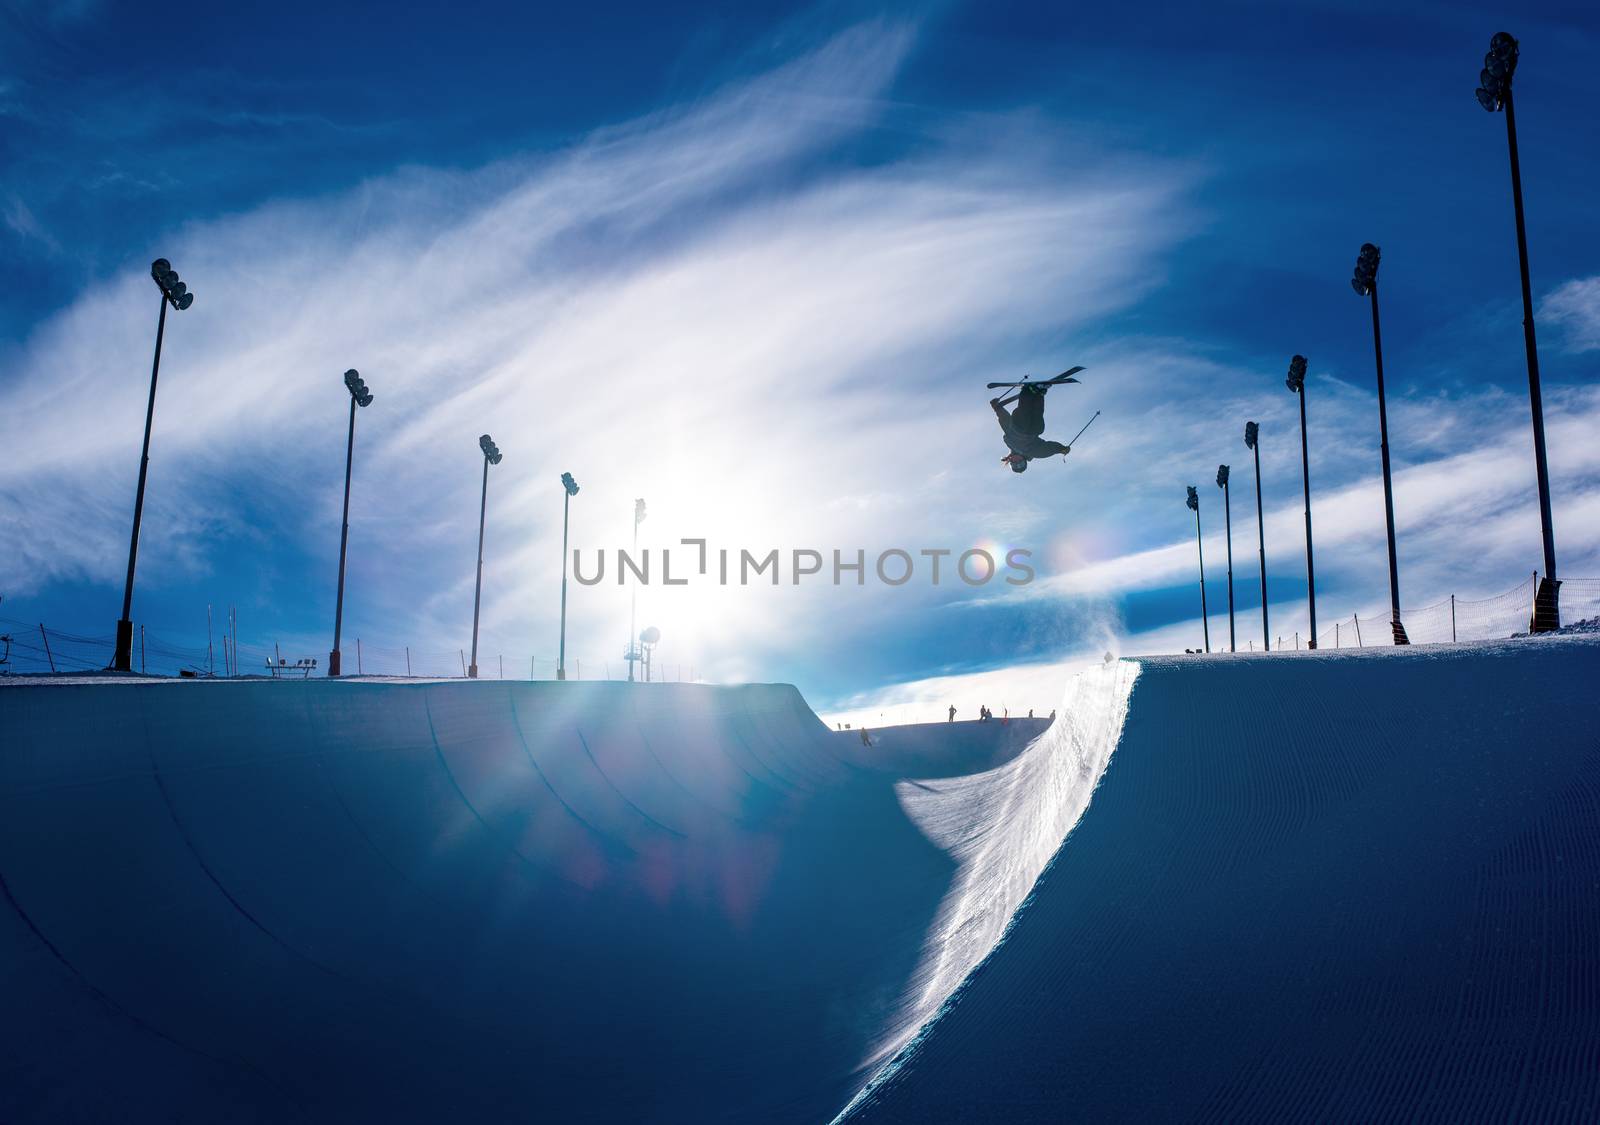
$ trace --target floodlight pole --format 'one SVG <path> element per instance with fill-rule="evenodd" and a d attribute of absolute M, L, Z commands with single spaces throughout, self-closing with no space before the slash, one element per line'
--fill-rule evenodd
<path fill-rule="evenodd" d="M 1197 547 L 1199 560 L 1200 590 L 1202 605 L 1202 621 L 1205 652 L 1209 654 L 1209 626 L 1204 577 L 1203 547 L 1198 499 L 1194 506 L 1197 536 Z"/>
<path fill-rule="evenodd" d="M 1543 411 L 1522 192 L 1512 90 L 1509 79 L 1504 89 L 1503 104 L 1506 121 L 1524 316 L 1523 323 L 1529 382 L 1545 571 L 1537 592 L 1530 632 L 1552 631 L 1559 628 L 1559 581 L 1557 575 Z"/>
<path fill-rule="evenodd" d="M 1391 595 L 1391 622 L 1394 645 L 1409 645 L 1409 639 L 1402 623 L 1398 583 L 1397 553 L 1392 489 L 1390 452 L 1387 433 L 1386 400 L 1381 342 L 1377 278 L 1375 274 L 1369 286 L 1375 353 L 1376 380 L 1380 422 L 1380 444 L 1385 506 L 1389 576 Z"/>
<path fill-rule="evenodd" d="M 1227 576 L 1228 584 L 1230 652 L 1236 652 L 1235 613 L 1231 543 L 1231 507 L 1228 478 L 1224 478 L 1222 485 L 1225 502 L 1225 520 L 1227 551 Z"/>
<path fill-rule="evenodd" d="M 146 488 L 150 445 L 159 369 L 168 299 L 164 290 L 160 296 L 160 307 L 140 466 L 138 477 L 122 613 L 117 625 L 112 669 L 119 671 L 131 671 L 131 657 L 132 635 L 131 608 L 143 506 Z"/>
<path fill-rule="evenodd" d="M 564 486 L 563 513 L 563 559 L 561 597 L 560 627 L 557 674 L 557 680 L 566 680 L 564 662 L 566 610 L 568 579 L 567 573 L 568 569 L 568 518 L 572 491 Z"/>
<path fill-rule="evenodd" d="M 335 679 L 341 675 L 340 639 L 342 623 L 342 604 L 345 581 L 348 532 L 348 517 L 353 459 L 353 441 L 357 404 L 356 397 L 352 394 L 350 400 L 350 408 L 347 443 L 347 456 L 337 591 L 336 596 L 336 615 L 333 645 L 330 655 L 327 675 Z"/>
<path fill-rule="evenodd" d="M 635 668 L 638 658 L 636 635 L 636 619 L 637 585 L 631 590 L 629 640 L 627 648 L 628 682 L 635 682 Z M 633 549 L 635 558 L 637 558 L 638 529 L 642 519 L 643 499 L 636 499 L 635 506 L 633 532 Z"/>
<path fill-rule="evenodd" d="M 1297 392 L 1300 402 L 1300 425 L 1302 440 L 1302 460 L 1305 515 L 1308 586 L 1308 604 L 1310 627 L 1309 647 L 1314 649 L 1316 645 L 1316 629 L 1312 524 L 1309 485 L 1309 465 L 1306 420 L 1305 392 L 1303 386 Z"/>
<path fill-rule="evenodd" d="M 1266 651 L 1270 651 L 1270 637 L 1268 621 L 1268 607 L 1267 582 L 1265 570 L 1264 528 L 1259 457 L 1259 437 L 1252 446 L 1254 458 L 1257 506 L 1258 510 L 1258 547 L 1259 557 L 1264 647 Z"/>
<path fill-rule="evenodd" d="M 471 656 L 468 672 L 468 678 L 478 678 L 477 652 L 478 646 L 484 535 L 485 528 L 487 483 L 490 461 L 489 455 L 485 451 L 483 459 L 483 470 L 480 506 L 480 521 L 474 603 Z"/>

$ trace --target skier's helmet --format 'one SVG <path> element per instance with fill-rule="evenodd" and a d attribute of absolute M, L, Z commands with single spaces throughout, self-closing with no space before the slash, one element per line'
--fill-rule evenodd
<path fill-rule="evenodd" d="M 1025 458 L 1018 457 L 1014 457 L 1010 462 L 1011 470 L 1015 473 L 1021 473 L 1027 470 L 1028 462 Z"/>

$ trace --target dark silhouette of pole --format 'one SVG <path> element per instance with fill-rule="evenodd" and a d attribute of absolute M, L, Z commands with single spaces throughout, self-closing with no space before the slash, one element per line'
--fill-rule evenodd
<path fill-rule="evenodd" d="M 1223 489 L 1225 502 L 1225 521 L 1227 552 L 1227 566 L 1230 652 L 1236 652 L 1235 613 L 1231 543 L 1231 504 L 1229 494 L 1229 466 L 1219 464 L 1217 476 L 1217 485 Z"/>
<path fill-rule="evenodd" d="M 1518 40 L 1501 31 L 1492 38 L 1475 96 L 1488 113 L 1503 108 L 1505 113 L 1524 315 L 1523 323 L 1539 497 L 1545 576 L 1538 586 L 1530 628 L 1533 633 L 1559 629 L 1559 580 L 1557 575 L 1544 424 L 1521 179 L 1512 90 L 1512 80 L 1519 56 Z"/>
<path fill-rule="evenodd" d="M 122 612 L 117 624 L 112 669 L 131 672 L 132 627 L 131 608 L 144 500 L 146 488 L 153 417 L 167 308 L 169 304 L 181 311 L 191 306 L 194 298 L 167 260 L 158 258 L 151 264 L 151 275 L 161 293 L 157 332 L 138 477 Z"/>
<path fill-rule="evenodd" d="M 1205 652 L 1209 653 L 1209 628 L 1204 577 L 1203 544 L 1201 537 L 1201 529 L 1198 494 L 1194 485 L 1188 487 L 1186 504 L 1195 514 L 1200 580 L 1200 590 L 1202 606 L 1202 621 Z"/>
<path fill-rule="evenodd" d="M 346 571 L 349 505 L 353 462 L 353 440 L 357 406 L 367 406 L 373 399 L 356 369 L 349 369 L 344 376 L 344 382 L 351 397 L 347 442 L 347 455 L 336 601 L 336 614 L 333 645 L 329 655 L 328 676 L 337 678 L 341 675 L 341 659 L 340 642 L 342 626 L 342 606 Z"/>
<path fill-rule="evenodd" d="M 1264 648 L 1270 652 L 1270 637 L 1268 619 L 1268 607 L 1267 582 L 1265 569 L 1264 526 L 1259 457 L 1259 428 L 1257 422 L 1251 421 L 1246 423 L 1245 436 L 1245 444 L 1252 450 L 1254 457 L 1256 492 L 1256 498 L 1258 513 L 1258 544 Z"/>
<path fill-rule="evenodd" d="M 1377 277 L 1380 255 L 1379 247 L 1365 242 L 1360 250 L 1351 284 L 1356 294 L 1370 296 L 1375 356 L 1376 381 L 1380 424 L 1380 446 L 1385 508 L 1391 607 L 1391 625 L 1394 643 L 1399 646 L 1409 644 L 1409 639 L 1402 623 L 1398 582 L 1397 552 L 1393 503 L 1390 452 L 1387 433 L 1386 400 L 1381 340 Z"/>
<path fill-rule="evenodd" d="M 489 466 L 500 462 L 502 455 L 489 434 L 480 435 L 479 445 L 483 455 L 482 487 L 480 505 L 480 520 L 474 604 L 471 653 L 471 660 L 468 671 L 468 678 L 478 678 L 477 652 L 478 646 L 485 524 L 487 483 Z"/>
<path fill-rule="evenodd" d="M 563 557 L 560 622 L 560 632 L 557 673 L 557 680 L 565 680 L 565 665 L 564 660 L 566 612 L 568 577 L 568 520 L 570 505 L 570 498 L 580 490 L 570 472 L 562 473 L 561 481 L 564 488 L 563 513 Z"/>
<path fill-rule="evenodd" d="M 1309 621 L 1310 625 L 1309 648 L 1316 649 L 1315 591 L 1311 503 L 1309 484 L 1309 466 L 1304 383 L 1308 361 L 1304 356 L 1296 355 L 1292 358 L 1285 385 L 1299 397 L 1305 515 Z"/>

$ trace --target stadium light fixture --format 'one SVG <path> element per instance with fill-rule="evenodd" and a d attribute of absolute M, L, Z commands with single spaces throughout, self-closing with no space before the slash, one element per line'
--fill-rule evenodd
<path fill-rule="evenodd" d="M 1299 354 L 1292 357 L 1285 385 L 1299 397 L 1303 480 L 1305 507 L 1306 546 L 1308 585 L 1308 606 L 1310 625 L 1309 648 L 1316 649 L 1315 591 L 1311 508 L 1309 482 L 1309 463 L 1306 421 L 1305 382 L 1308 360 Z"/>
<path fill-rule="evenodd" d="M 568 535 L 570 499 L 579 493 L 579 487 L 570 472 L 563 472 L 560 479 L 564 489 L 563 506 L 563 557 L 560 618 L 560 632 L 557 673 L 557 680 L 566 680 L 564 660 L 567 592 L 568 580 Z"/>
<path fill-rule="evenodd" d="M 1209 626 L 1205 587 L 1203 553 L 1203 543 L 1201 537 L 1201 530 L 1198 493 L 1195 486 L 1189 485 L 1187 489 L 1186 506 L 1195 513 L 1199 566 L 1203 632 L 1205 652 L 1209 653 Z"/>
<path fill-rule="evenodd" d="M 1545 572 L 1537 590 L 1530 632 L 1549 632 L 1560 627 L 1559 595 L 1544 422 L 1519 157 L 1512 86 L 1520 54 L 1519 41 L 1503 30 L 1492 37 L 1475 93 L 1479 103 L 1488 113 L 1503 110 L 1505 115 L 1519 261 L 1525 350 L 1526 354 Z"/>
<path fill-rule="evenodd" d="M 158 258 L 151 263 L 151 276 L 161 293 L 157 332 L 147 406 L 140 467 L 138 477 L 122 612 L 116 627 L 116 636 L 111 667 L 118 671 L 131 671 L 131 655 L 133 632 L 131 609 L 143 507 L 147 481 L 151 433 L 166 315 L 169 305 L 180 312 L 192 306 L 195 298 L 166 258 Z"/>
<path fill-rule="evenodd" d="M 639 634 L 639 638 L 643 652 L 643 657 L 645 668 L 645 682 L 650 682 L 654 648 L 659 642 L 661 634 L 659 629 L 655 626 L 649 626 Z"/>
<path fill-rule="evenodd" d="M 1264 527 L 1259 452 L 1259 425 L 1253 421 L 1247 421 L 1244 436 L 1245 445 L 1252 451 L 1254 459 L 1258 518 L 1258 542 L 1263 628 L 1264 649 L 1270 652 L 1270 635 L 1268 622 L 1267 583 L 1265 570 Z"/>
<path fill-rule="evenodd" d="M 1373 243 L 1364 243 L 1360 249 L 1351 282 L 1352 287 L 1358 295 L 1369 297 L 1375 353 L 1376 380 L 1380 427 L 1380 447 L 1385 509 L 1391 607 L 1391 626 L 1394 643 L 1398 645 L 1410 644 L 1401 620 L 1390 452 L 1387 431 L 1386 398 L 1381 340 L 1377 278 L 1381 251 Z"/>
<path fill-rule="evenodd" d="M 490 465 L 499 465 L 503 455 L 489 434 L 482 434 L 478 443 L 483 456 L 482 489 L 480 503 L 480 520 L 473 617 L 471 656 L 468 672 L 468 678 L 478 678 L 477 652 L 478 646 L 485 525 L 488 470 Z"/>
<path fill-rule="evenodd" d="M 1222 464 L 1217 469 L 1216 484 L 1224 491 L 1225 507 L 1225 519 L 1227 554 L 1227 576 L 1228 584 L 1230 652 L 1236 652 L 1235 613 L 1231 543 L 1231 504 L 1229 494 L 1229 466 Z"/>
<path fill-rule="evenodd" d="M 336 602 L 336 614 L 333 644 L 328 663 L 327 676 L 334 678 L 341 676 L 341 659 L 340 644 L 342 624 L 342 607 L 345 582 L 347 553 L 349 504 L 353 462 L 353 441 L 357 407 L 368 407 L 374 398 L 357 370 L 348 369 L 342 378 L 350 397 L 346 468 Z"/>

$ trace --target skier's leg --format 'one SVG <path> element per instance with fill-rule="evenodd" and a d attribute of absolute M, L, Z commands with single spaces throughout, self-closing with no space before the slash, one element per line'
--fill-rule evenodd
<path fill-rule="evenodd" d="M 1045 430 L 1044 409 L 1044 394 L 1024 388 L 1012 412 L 1012 420 L 1017 430 L 1027 435 L 1036 437 L 1041 435 Z"/>

